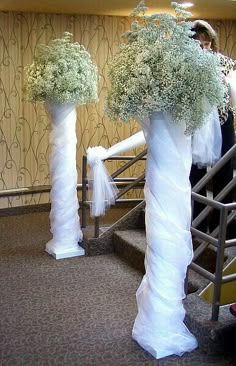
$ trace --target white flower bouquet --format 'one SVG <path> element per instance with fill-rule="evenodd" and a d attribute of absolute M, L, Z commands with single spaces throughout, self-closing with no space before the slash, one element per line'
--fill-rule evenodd
<path fill-rule="evenodd" d="M 38 101 L 41 102 L 47 101 L 59 104 L 74 103 L 83 104 L 89 102 L 97 102 L 97 68 L 93 63 L 89 53 L 78 42 L 72 43 L 70 41 L 72 34 L 65 32 L 62 39 L 54 39 L 47 45 L 42 44 L 37 46 L 34 59 L 32 64 L 26 67 L 26 83 L 25 90 L 29 101 L 34 102 Z"/>
<path fill-rule="evenodd" d="M 144 1 L 141 2 L 131 15 L 137 19 L 132 24 L 132 30 L 123 35 L 127 42 L 121 44 L 119 51 L 110 64 L 109 71 L 111 86 L 107 96 L 106 111 L 111 120 L 119 120 L 128 121 L 136 117 L 140 119 L 147 117 L 154 111 L 159 111 L 169 114 L 176 123 L 181 122 L 186 122 L 186 134 L 191 134 L 202 125 L 210 112 L 212 106 L 221 105 L 223 101 L 224 87 L 222 83 L 220 69 L 217 58 L 213 53 L 203 51 L 200 47 L 199 42 L 190 37 L 194 34 L 191 30 L 192 23 L 185 20 L 192 14 L 185 10 L 183 6 L 174 2 L 170 4 L 175 10 L 175 16 L 170 14 L 154 14 L 149 16 L 145 14 L 148 8 L 144 6 Z"/>

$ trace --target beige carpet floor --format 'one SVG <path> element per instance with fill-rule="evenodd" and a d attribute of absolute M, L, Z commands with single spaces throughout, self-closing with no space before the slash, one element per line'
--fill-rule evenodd
<path fill-rule="evenodd" d="M 62 260 L 56 260 L 44 251 L 45 244 L 50 238 L 48 212 L 37 212 L 13 216 L 0 217 L 0 366 L 7 366 L 152 366 L 156 365 L 165 366 L 181 365 L 186 366 L 235 366 L 234 361 L 222 356 L 208 356 L 198 350 L 182 357 L 170 357 L 157 361 L 137 345 L 131 338 L 131 332 L 136 312 L 135 293 L 141 279 L 141 274 L 130 268 L 113 254 L 104 256 L 71 258 Z"/>

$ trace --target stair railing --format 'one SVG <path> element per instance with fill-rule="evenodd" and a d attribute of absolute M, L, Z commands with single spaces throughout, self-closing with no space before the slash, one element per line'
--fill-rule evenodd
<path fill-rule="evenodd" d="M 236 155 L 236 145 L 234 145 L 196 185 L 192 188 L 192 200 L 205 204 L 206 208 L 193 220 L 191 230 L 192 234 L 203 241 L 200 245 L 194 252 L 193 262 L 190 264 L 190 268 L 205 278 L 213 283 L 213 294 L 211 320 L 218 321 L 219 316 L 221 289 L 222 284 L 236 280 L 236 274 L 227 275 L 223 275 L 223 271 L 225 252 L 225 248 L 236 247 L 236 239 L 226 240 L 227 225 L 235 219 L 236 215 L 236 203 L 228 203 L 226 204 L 221 202 L 230 191 L 236 188 L 236 177 L 234 177 L 214 199 L 210 199 L 201 195 L 197 194 L 223 166 L 231 158 Z M 210 244 L 216 249 L 216 265 L 214 274 L 208 271 L 194 262 Z M 214 208 L 220 211 L 220 217 L 219 226 L 216 227 L 212 233 L 207 234 L 195 228 L 208 216 L 208 215 Z"/>
<path fill-rule="evenodd" d="M 118 178 L 118 176 L 129 168 L 137 162 L 141 160 L 146 160 L 147 149 L 135 156 L 113 156 L 106 159 L 110 161 L 114 160 L 118 160 L 127 161 L 124 165 L 111 174 L 111 176 L 115 183 L 117 188 L 121 188 L 117 195 L 116 202 L 139 202 L 143 201 L 143 198 L 139 198 L 121 199 L 122 196 L 132 189 L 140 188 L 144 188 L 145 178 L 145 173 L 138 177 L 134 177 Z M 82 228 L 86 228 L 86 215 L 87 209 L 90 205 L 91 201 L 87 199 L 88 186 L 87 167 L 87 157 L 83 155 L 82 168 L 82 193 L 81 212 L 82 210 L 81 224 Z M 94 236 L 96 239 L 99 235 L 99 231 L 100 221 L 98 216 L 94 218 Z"/>

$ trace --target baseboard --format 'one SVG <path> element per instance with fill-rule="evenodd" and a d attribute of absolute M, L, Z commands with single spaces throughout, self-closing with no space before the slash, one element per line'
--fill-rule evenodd
<path fill-rule="evenodd" d="M 0 209 L 0 217 L 7 216 L 12 216 L 26 214 L 38 212 L 49 212 L 51 208 L 51 204 L 50 203 L 46 203 L 44 204 L 30 205 L 5 208 Z M 125 202 L 117 202 L 116 205 L 111 207 L 111 209 L 130 208 L 136 207 L 137 203 L 138 202 L 127 201 Z M 80 210 L 81 208 L 81 202 L 79 202 L 80 206 Z M 89 208 L 88 211 L 89 213 Z"/>
<path fill-rule="evenodd" d="M 25 214 L 37 212 L 49 212 L 51 207 L 51 203 L 47 203 L 45 204 L 31 205 L 14 207 L 8 208 L 4 208 L 0 209 L 0 217 L 7 216 L 12 216 Z"/>

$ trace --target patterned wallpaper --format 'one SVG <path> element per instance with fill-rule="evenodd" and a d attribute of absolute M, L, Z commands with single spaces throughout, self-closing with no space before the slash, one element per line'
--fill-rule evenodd
<path fill-rule="evenodd" d="M 130 27 L 130 19 L 125 17 L 93 16 L 3 12 L 0 15 L 0 157 L 0 191 L 18 188 L 50 184 L 48 160 L 49 149 L 48 134 L 50 123 L 42 104 L 33 105 L 25 101 L 23 92 L 24 78 L 24 67 L 32 62 L 35 46 L 41 43 L 46 43 L 52 38 L 60 38 L 65 30 L 73 33 L 74 39 L 85 46 L 98 66 L 100 76 L 99 87 L 99 104 L 83 106 L 77 109 L 77 154 L 78 182 L 81 182 L 81 175 L 82 157 L 88 146 L 102 145 L 108 147 L 136 132 L 140 128 L 135 122 L 131 124 L 110 122 L 104 114 L 103 108 L 107 85 L 107 66 L 116 51 L 121 40 L 120 35 Z M 236 59 L 236 21 L 213 21 L 211 23 L 219 33 L 220 47 L 222 52 Z M 8 207 L 49 202 L 49 195 L 45 193 L 0 199 L 0 207 Z M 137 176 L 144 170 L 144 163 L 139 163 L 128 171 L 128 176 Z M 120 166 L 123 162 L 109 162 L 108 167 L 111 173 Z M 134 151 L 125 153 L 126 155 L 135 154 L 143 148 Z"/>

